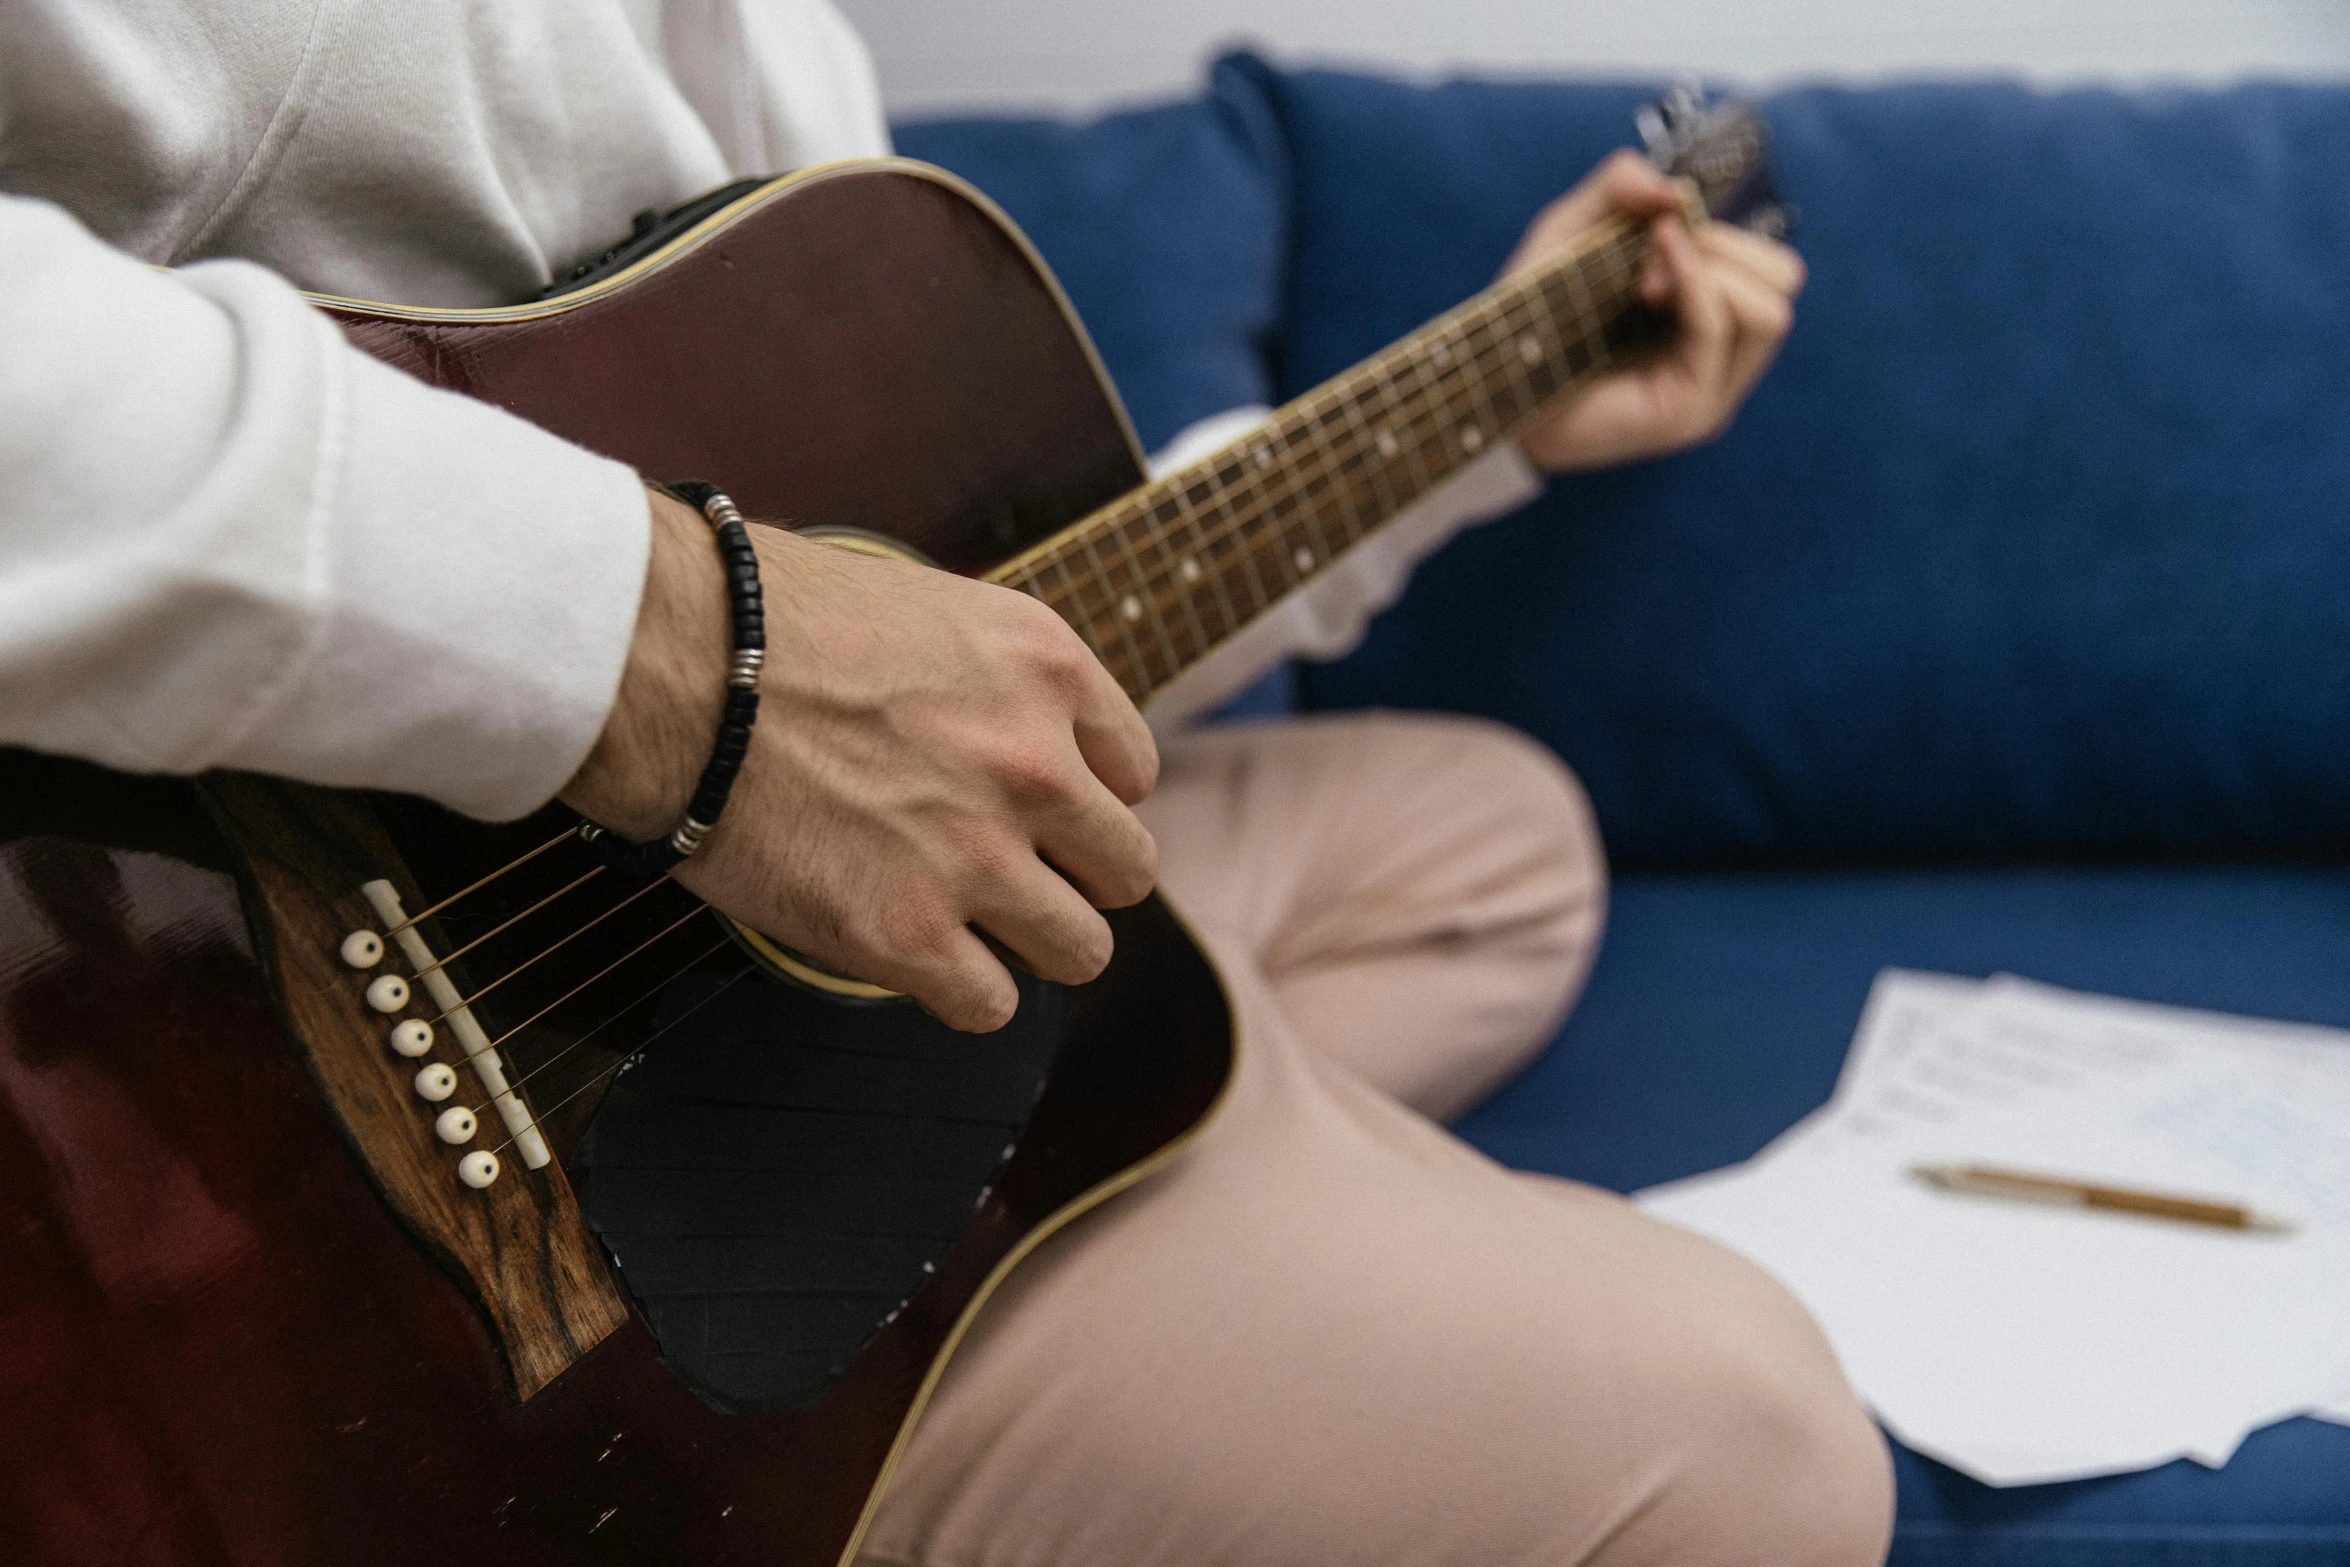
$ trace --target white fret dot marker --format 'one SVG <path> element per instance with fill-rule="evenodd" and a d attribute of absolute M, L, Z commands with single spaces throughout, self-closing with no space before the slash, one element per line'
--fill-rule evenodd
<path fill-rule="evenodd" d="M 1382 457 L 1392 459 L 1398 454 L 1399 445 L 1393 433 L 1382 431 L 1377 438 L 1376 447 Z"/>
<path fill-rule="evenodd" d="M 411 1019 L 401 1023 L 392 1030 L 390 1038 L 391 1047 L 397 1054 L 410 1059 L 420 1058 L 430 1052 L 434 1039 L 434 1031 L 430 1023 L 420 1019 Z"/>
<path fill-rule="evenodd" d="M 1261 468 L 1270 466 L 1274 460 L 1274 455 L 1271 447 L 1260 447 L 1253 453 L 1252 458 L 1255 465 Z"/>
<path fill-rule="evenodd" d="M 1451 356 L 1449 346 L 1440 341 L 1433 345 L 1431 352 L 1431 357 L 1434 363 L 1440 366 L 1448 363 Z"/>
<path fill-rule="evenodd" d="M 1139 621 L 1143 612 L 1143 607 L 1138 597 L 1130 594 L 1124 598 L 1120 606 L 1120 612 L 1128 622 Z"/>
<path fill-rule="evenodd" d="M 406 980 L 397 974 L 383 974 L 372 981 L 365 992 L 365 998 L 369 1006 L 382 1013 L 394 1013 L 405 1007 L 410 999 L 410 989 Z"/>
<path fill-rule="evenodd" d="M 457 1080 L 454 1070 L 446 1064 L 436 1062 L 423 1067 L 414 1078 L 413 1085 L 418 1095 L 429 1102 L 440 1102 L 450 1097 L 456 1090 Z"/>
<path fill-rule="evenodd" d="M 1297 568 L 1301 573 L 1309 571 L 1314 567 L 1314 556 L 1309 549 L 1301 547 L 1296 550 L 1293 558 Z"/>
<path fill-rule="evenodd" d="M 372 967 L 381 960 L 384 950 L 382 939 L 373 930 L 354 930 L 344 939 L 339 950 L 342 960 L 350 967 L 363 970 Z"/>
<path fill-rule="evenodd" d="M 459 1179 L 468 1187 L 478 1190 L 487 1188 L 496 1180 L 500 1172 L 500 1164 L 495 1154 L 485 1151 L 478 1151 L 465 1156 L 458 1164 Z"/>
<path fill-rule="evenodd" d="M 1179 574 L 1185 582 L 1196 582 L 1202 576 L 1202 570 L 1196 559 L 1186 558 L 1180 563 Z"/>
<path fill-rule="evenodd" d="M 1473 453 L 1481 447 L 1484 438 L 1480 430 L 1473 425 L 1464 427 L 1460 433 L 1459 440 L 1464 451 Z"/>
<path fill-rule="evenodd" d="M 479 1126 L 473 1111 L 461 1106 L 456 1106 L 442 1112 L 434 1124 L 436 1136 L 446 1144 L 459 1145 L 472 1140 Z"/>
<path fill-rule="evenodd" d="M 1519 339 L 1518 352 L 1523 362 L 1530 366 L 1539 363 L 1542 357 L 1542 349 L 1537 339 L 1530 334 Z"/>

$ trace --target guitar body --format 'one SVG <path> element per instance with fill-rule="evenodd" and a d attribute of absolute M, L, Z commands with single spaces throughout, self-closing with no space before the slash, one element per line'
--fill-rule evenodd
<path fill-rule="evenodd" d="M 410 802 L 222 776 L 190 784 L 0 751 L 0 1563 L 826 1565 L 846 1558 L 944 1360 L 990 1290 L 1040 1238 L 1165 1160 L 1210 1112 L 1231 1069 L 1231 1020 L 1215 973 L 1161 900 L 1116 915 L 1117 958 L 1102 980 L 1071 991 L 1024 981 L 1022 1019 L 1000 1039 L 951 1035 L 902 1003 L 846 1001 L 775 979 L 675 886 L 577 885 L 591 867 L 559 812 L 492 829 Z M 362 348 L 660 477 L 712 479 L 756 518 L 882 535 L 949 569 L 977 574 L 1070 525 L 1142 480 L 1132 436 L 1083 335 L 1025 242 L 982 201 L 936 171 L 885 161 L 779 180 L 604 283 L 532 308 L 406 312 L 323 300 Z M 391 889 L 480 1020 L 546 1157 L 533 1164 L 473 1081 L 442 1006 L 373 1007 L 375 977 L 420 972 L 394 951 L 364 967 L 339 955 L 350 931 L 392 932 L 364 883 Z M 449 1144 L 410 1076 L 439 1062 L 456 1071 L 482 1132 Z M 393 1024 L 442 1016 L 428 1056 L 386 1048 Z M 502 1172 L 483 1190 L 456 1178 L 468 1149 L 502 1148 Z M 565 522 L 514 496 L 513 519 L 562 549 Z"/>

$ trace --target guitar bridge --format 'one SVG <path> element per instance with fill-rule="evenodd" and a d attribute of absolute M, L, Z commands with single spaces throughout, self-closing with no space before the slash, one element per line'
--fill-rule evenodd
<path fill-rule="evenodd" d="M 246 863 L 249 913 L 292 1040 L 349 1147 L 388 1206 L 477 1305 L 502 1353 L 518 1397 L 528 1399 L 628 1319 L 628 1308 L 578 1210 L 575 1195 L 524 1100 L 420 931 L 388 912 L 401 908 L 399 855 L 364 797 L 245 775 L 213 775 L 204 780 L 205 797 Z M 518 1156 L 501 1177 L 490 1151 L 457 1152 L 475 1136 L 469 1108 L 427 1119 L 416 1111 L 423 1083 L 450 1099 L 469 1059 Z M 367 928 L 379 921 L 391 932 L 439 1017 L 389 1020 L 410 1006 L 416 986 L 389 971 L 356 986 L 354 970 L 381 960 L 384 943 Z"/>
<path fill-rule="evenodd" d="M 415 923 L 408 918 L 396 886 L 380 878 L 365 883 L 360 890 L 410 964 L 412 974 L 446 1025 L 508 1133 L 509 1142 L 528 1169 L 542 1169 L 551 1162 L 552 1154 L 526 1103 L 510 1085 L 497 1050 Z M 390 1045 L 396 1053 L 413 1060 L 432 1048 L 434 1022 L 414 1017 L 392 1027 Z M 472 1111 L 457 1106 L 435 1118 L 435 1133 L 443 1142 L 458 1146 L 471 1141 L 477 1129 Z M 486 1188 L 500 1173 L 496 1151 L 480 1150 L 459 1161 L 459 1176 L 468 1187 Z M 430 1104 L 449 1098 L 455 1086 L 430 1066 L 419 1069 L 415 1082 L 417 1095 Z M 362 930 L 347 936 L 341 949 L 347 963 L 353 960 L 355 943 L 364 949 L 374 933 Z M 385 1012 L 371 984 L 367 999 L 376 1012 Z"/>

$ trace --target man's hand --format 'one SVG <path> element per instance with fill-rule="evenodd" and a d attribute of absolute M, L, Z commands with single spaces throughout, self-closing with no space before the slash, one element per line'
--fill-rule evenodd
<path fill-rule="evenodd" d="M 1649 221 L 1654 249 L 1637 287 L 1645 303 L 1677 313 L 1678 334 L 1662 352 L 1598 378 L 1521 433 L 1518 442 L 1530 460 L 1550 471 L 1588 469 L 1642 459 L 1698 445 L 1718 435 L 1774 357 L 1791 324 L 1793 300 L 1803 285 L 1806 269 L 1794 250 L 1726 223 L 1706 223 L 1693 233 L 1685 224 L 1674 185 L 1638 154 L 1620 150 L 1537 216 L 1504 270 L 1504 277 L 1541 265 L 1593 226 L 1618 213 Z"/>
<path fill-rule="evenodd" d="M 1112 936 L 1098 910 L 1137 903 L 1156 883 L 1156 845 L 1129 809 L 1156 784 L 1157 750 L 1138 712 L 1073 631 L 1046 606 L 1010 590 L 753 527 L 766 597 L 768 651 L 752 748 L 716 830 L 676 879 L 722 911 L 831 967 L 908 994 L 951 1027 L 984 1032 L 1004 1025 L 1017 1005 L 1014 981 L 981 932 L 1038 975 L 1075 984 L 1095 977 L 1111 958 Z M 656 492 L 648 579 L 618 700 L 595 747 L 561 797 L 593 820 L 641 841 L 674 827 L 713 744 L 730 650 L 724 574 L 707 526 L 693 509 Z"/>

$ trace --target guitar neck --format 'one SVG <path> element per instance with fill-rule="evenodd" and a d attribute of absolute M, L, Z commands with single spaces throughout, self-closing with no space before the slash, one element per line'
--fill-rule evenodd
<path fill-rule="evenodd" d="M 1658 318 L 1638 302 L 1635 284 L 1648 247 L 1644 230 L 1619 219 L 1599 227 L 1557 261 L 1496 284 L 1353 368 L 1284 406 L 1247 439 L 1139 488 L 987 575 L 989 580 L 1031 593 L 1072 623 L 1138 704 L 1173 680 L 1457 470 L 1512 437 L 1549 402 L 1655 336 Z"/>

